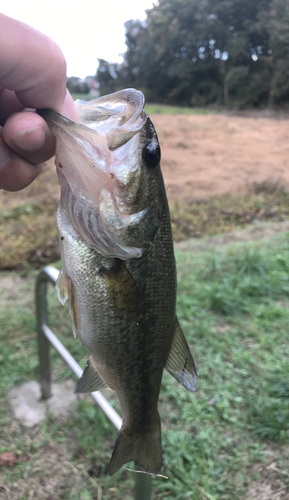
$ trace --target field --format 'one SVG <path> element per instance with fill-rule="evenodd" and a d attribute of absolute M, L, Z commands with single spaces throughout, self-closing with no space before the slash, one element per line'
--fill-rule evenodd
<path fill-rule="evenodd" d="M 205 234 L 227 233 L 239 227 L 262 221 L 278 221 L 287 220 L 289 213 L 289 165 L 288 121 L 284 119 L 257 117 L 195 114 L 187 115 L 174 114 L 169 116 L 160 112 L 151 116 L 158 132 L 162 153 L 162 168 L 170 204 L 174 239 L 178 241 L 192 237 L 199 237 Z M 42 175 L 27 189 L 17 194 L 0 191 L 0 269 L 23 269 L 28 264 L 40 267 L 59 257 L 55 223 L 55 215 L 59 198 L 59 189 L 53 160 L 44 166 Z M 159 107 L 152 108 L 152 111 L 164 111 L 174 113 L 176 109 Z"/>
<path fill-rule="evenodd" d="M 284 119 L 247 116 L 163 114 L 160 106 L 152 117 L 162 146 L 162 166 L 172 213 L 178 271 L 178 315 L 192 349 L 198 370 L 199 384 L 195 395 L 185 391 L 169 374 L 164 374 L 160 400 L 164 459 L 163 478 L 154 478 L 152 499 L 185 500 L 289 500 L 289 250 L 288 137 L 288 122 Z M 102 471 L 109 459 L 116 435 L 111 425 L 89 398 L 81 398 L 67 417 L 57 418 L 48 413 L 45 422 L 27 429 L 13 417 L 7 398 L 7 391 L 14 386 L 38 377 L 37 347 L 35 337 L 33 290 L 38 267 L 59 259 L 53 220 L 59 192 L 52 164 L 46 164 L 42 175 L 32 186 L 18 194 L 1 192 L 0 249 L 1 268 L 0 305 L 0 396 L 1 400 L 0 427 L 0 498 L 4 500 L 95 500 L 132 500 L 134 475 L 124 468 L 112 478 L 105 478 Z M 88 354 L 72 336 L 67 311 L 57 301 L 54 291 L 50 289 L 51 328 L 83 367 Z M 53 381 L 58 382 L 71 378 L 71 372 L 52 350 Z M 1 463 L 1 454 L 7 451 L 14 457 L 11 464 Z M 118 410 L 117 403 L 112 393 L 107 391 L 106 396 Z"/>

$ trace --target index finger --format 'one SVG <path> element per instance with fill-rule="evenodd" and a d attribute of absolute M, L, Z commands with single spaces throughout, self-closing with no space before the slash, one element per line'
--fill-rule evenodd
<path fill-rule="evenodd" d="M 4 15 L 0 13 L 0 47 L 2 47 L 0 55 L 0 86 L 15 91 L 17 97 L 23 106 L 31 108 L 49 108 L 54 110 L 60 112 L 65 97 L 66 79 L 66 65 L 64 57 L 58 45 L 50 38 L 25 24 Z"/>

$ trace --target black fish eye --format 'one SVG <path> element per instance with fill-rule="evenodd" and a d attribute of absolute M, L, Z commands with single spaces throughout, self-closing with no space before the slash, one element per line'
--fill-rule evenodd
<path fill-rule="evenodd" d="M 142 153 L 143 159 L 146 165 L 153 168 L 159 165 L 161 156 L 161 153 L 159 145 L 157 141 L 156 140 L 152 140 L 145 145 Z"/>

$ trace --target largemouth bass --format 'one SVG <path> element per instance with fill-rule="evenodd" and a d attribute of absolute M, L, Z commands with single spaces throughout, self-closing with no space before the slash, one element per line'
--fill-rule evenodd
<path fill-rule="evenodd" d="M 91 355 L 76 388 L 76 392 L 92 392 L 108 386 L 115 390 L 120 401 L 123 423 L 107 471 L 112 476 L 124 463 L 134 460 L 136 468 L 149 473 L 159 473 L 162 465 L 161 432 L 158 404 L 162 375 L 164 367 L 187 389 L 194 391 L 197 383 L 195 364 L 176 316 L 176 272 L 168 204 L 160 166 L 160 150 L 157 135 L 152 122 L 144 111 L 144 95 L 133 89 L 128 89 L 87 102 L 76 101 L 79 122 L 74 122 L 50 110 L 37 110 L 47 122 L 56 138 L 56 164 L 61 190 L 61 199 L 57 214 L 57 223 L 61 253 L 62 269 L 57 285 L 58 297 L 63 304 L 68 300 L 74 335 L 78 336 Z"/>

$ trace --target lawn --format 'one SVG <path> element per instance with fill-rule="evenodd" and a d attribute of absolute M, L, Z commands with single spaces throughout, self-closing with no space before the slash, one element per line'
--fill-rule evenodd
<path fill-rule="evenodd" d="M 217 112 L 208 108 L 195 108 L 189 107 L 173 106 L 158 104 L 149 104 L 149 103 L 145 105 L 145 110 L 148 115 L 155 114 L 173 115 L 180 114 L 190 115 L 191 114 L 213 114 Z M 72 93 L 73 100 L 78 99 L 88 101 L 95 99 L 96 97 L 89 94 L 76 94 Z"/>
<path fill-rule="evenodd" d="M 251 242 L 219 245 L 217 237 L 213 252 L 206 249 L 206 242 L 199 240 L 176 251 L 178 270 L 178 315 L 192 349 L 198 370 L 199 382 L 196 394 L 189 393 L 165 372 L 163 379 L 159 408 L 161 418 L 164 462 L 163 473 L 167 478 L 153 479 L 153 499 L 177 500 L 288 499 L 289 485 L 289 258 L 288 232 L 276 236 Z M 12 417 L 6 394 L 11 387 L 38 378 L 38 367 L 33 298 L 33 291 L 37 270 L 28 270 L 24 278 L 11 271 L 1 273 L 0 310 L 1 333 L 0 378 L 1 415 L 0 452 L 11 451 L 16 458 L 14 466 L 0 468 L 0 498 L 6 500 L 40 498 L 47 500 L 133 499 L 134 474 L 124 468 L 112 478 L 103 477 L 103 470 L 109 459 L 117 432 L 89 398 L 81 399 L 68 417 L 60 419 L 47 414 L 46 421 L 28 430 Z M 59 305 L 52 288 L 49 293 L 51 328 L 74 356 L 84 366 L 87 354 L 78 341 L 73 339 L 66 308 Z M 52 349 L 53 380 L 58 382 L 71 377 L 71 372 Z M 109 401 L 119 410 L 114 395 L 108 392 Z"/>

